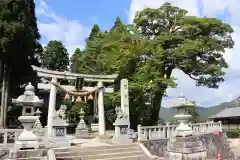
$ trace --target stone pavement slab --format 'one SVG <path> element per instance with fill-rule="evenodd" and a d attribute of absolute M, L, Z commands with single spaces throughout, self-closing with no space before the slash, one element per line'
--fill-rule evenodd
<path fill-rule="evenodd" d="M 110 143 L 98 141 L 100 140 L 98 138 L 94 138 L 92 139 L 75 139 L 71 140 L 71 143 L 76 144 L 74 145 L 84 147 L 99 146 L 109 146 L 113 144 Z"/>

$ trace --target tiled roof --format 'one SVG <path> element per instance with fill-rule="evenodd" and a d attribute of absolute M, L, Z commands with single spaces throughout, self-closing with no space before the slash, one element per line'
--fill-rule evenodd
<path fill-rule="evenodd" d="M 221 118 L 234 117 L 240 117 L 240 107 L 235 107 L 231 108 L 226 108 L 220 112 L 215 115 L 208 117 L 211 119 Z"/>

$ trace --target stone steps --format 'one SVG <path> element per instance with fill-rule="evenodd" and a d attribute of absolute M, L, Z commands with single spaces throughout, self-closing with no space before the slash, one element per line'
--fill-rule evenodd
<path fill-rule="evenodd" d="M 21 158 L 17 158 L 17 160 L 47 160 L 47 157 L 45 156 L 43 157 L 33 157 Z"/>
<path fill-rule="evenodd" d="M 129 149 L 134 148 L 138 148 L 139 146 L 135 144 L 128 144 L 124 145 L 109 145 L 101 146 L 85 147 L 66 147 L 58 148 L 54 148 L 55 153 L 66 152 L 81 152 L 79 151 L 83 152 L 91 150 L 98 151 L 98 150 L 101 151 L 112 149 L 123 149 L 127 148 Z"/>
<path fill-rule="evenodd" d="M 118 152 L 132 152 L 139 151 L 139 148 L 137 147 L 133 148 L 121 148 L 117 149 L 113 148 L 105 150 L 94 150 L 94 153 L 93 150 L 83 151 L 79 150 L 81 151 L 69 152 L 61 152 L 55 153 L 55 155 L 60 157 L 61 156 L 67 155 L 71 154 L 73 156 L 75 155 L 76 156 L 80 154 L 84 156 L 85 155 L 92 155 L 99 154 L 103 152 L 106 154 L 106 153 L 110 154 L 117 151 Z"/>
<path fill-rule="evenodd" d="M 130 158 L 134 160 L 138 160 L 139 159 L 144 160 L 145 155 L 141 152 L 121 152 L 119 153 L 114 153 L 108 154 L 110 153 L 104 154 L 106 153 L 91 155 L 79 156 L 75 156 L 71 155 L 67 156 L 56 157 L 57 160 L 113 160 L 124 159 L 128 159 Z"/>
<path fill-rule="evenodd" d="M 105 146 L 91 147 L 85 148 L 77 147 L 66 149 L 59 149 L 55 150 L 55 155 L 57 160 L 118 160 L 122 159 L 131 160 L 146 160 L 148 159 L 145 154 L 143 150 L 136 144 L 132 144 L 130 145 L 123 145 Z"/>

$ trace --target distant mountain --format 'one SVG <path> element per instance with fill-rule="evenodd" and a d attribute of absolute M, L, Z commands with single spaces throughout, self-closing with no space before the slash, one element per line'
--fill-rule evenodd
<path fill-rule="evenodd" d="M 204 107 L 197 107 L 199 115 L 200 115 L 199 120 L 200 121 L 205 121 L 209 119 L 207 118 L 218 113 L 224 109 L 224 108 L 229 107 L 236 107 L 240 106 L 240 97 L 237 98 L 229 102 L 225 102 L 218 105 L 206 108 Z M 166 121 L 171 120 L 173 115 L 176 113 L 176 109 L 174 108 L 169 108 L 161 107 L 160 112 L 160 118 L 164 119 Z"/>

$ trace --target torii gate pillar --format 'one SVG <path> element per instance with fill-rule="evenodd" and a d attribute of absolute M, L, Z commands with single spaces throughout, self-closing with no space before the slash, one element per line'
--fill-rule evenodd
<path fill-rule="evenodd" d="M 103 90 L 102 86 L 103 88 L 103 82 L 101 81 L 98 82 L 98 87 L 101 87 L 98 93 L 98 110 L 99 126 L 99 136 L 104 136 L 106 133 L 105 115 L 104 106 L 104 101 L 103 97 L 104 95 Z"/>
<path fill-rule="evenodd" d="M 50 85 L 50 95 L 49 99 L 48 114 L 48 119 L 47 123 L 48 129 L 48 136 L 51 137 L 52 135 L 52 129 L 53 113 L 54 109 L 55 111 L 56 101 L 56 96 L 57 90 L 55 85 L 51 84 Z M 52 78 L 51 82 L 56 83 L 57 83 L 57 78 Z"/>

